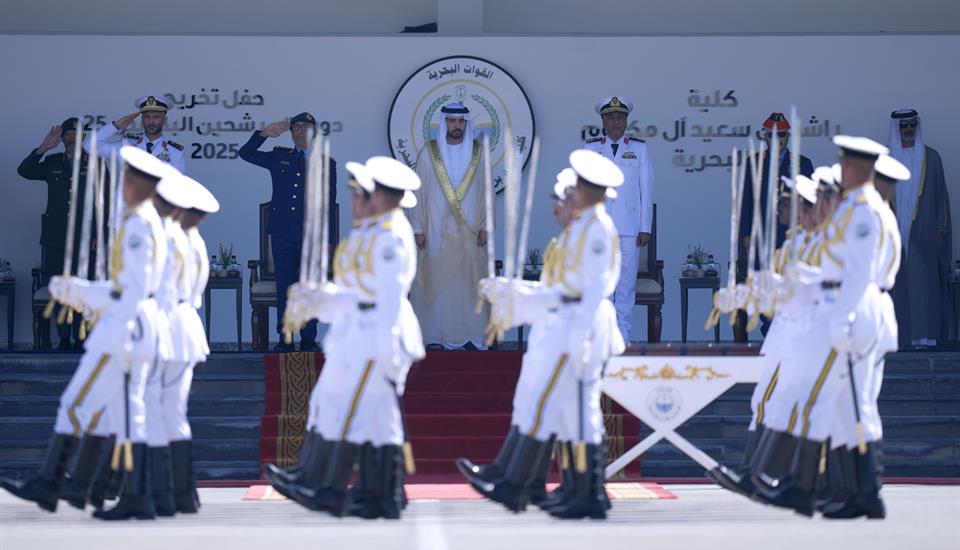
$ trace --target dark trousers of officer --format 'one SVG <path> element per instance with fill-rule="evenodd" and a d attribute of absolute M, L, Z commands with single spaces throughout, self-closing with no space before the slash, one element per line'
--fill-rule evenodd
<path fill-rule="evenodd" d="M 299 274 L 302 244 L 300 240 L 294 241 L 271 234 L 271 245 L 276 279 L 278 312 L 276 329 L 282 340 L 282 322 L 286 307 L 288 287 L 298 280 Z M 300 329 L 301 342 L 315 342 L 317 331 L 317 321 L 313 320 Z"/>

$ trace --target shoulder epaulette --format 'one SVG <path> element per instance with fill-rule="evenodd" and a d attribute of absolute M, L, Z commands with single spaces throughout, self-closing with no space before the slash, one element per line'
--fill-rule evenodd
<path fill-rule="evenodd" d="M 592 143 L 596 142 L 601 141 L 602 138 L 600 137 L 595 137 L 585 140 L 585 143 Z"/>
<path fill-rule="evenodd" d="M 137 140 L 141 138 L 141 134 L 131 133 L 126 133 L 122 135 L 123 138 Z"/>
<path fill-rule="evenodd" d="M 279 152 L 285 152 L 292 153 L 293 149 L 288 147 L 280 146 L 275 146 L 273 150 Z"/>
<path fill-rule="evenodd" d="M 629 141 L 636 141 L 641 143 L 645 143 L 645 140 L 635 136 L 629 135 L 625 137 L 625 143 L 629 143 Z"/>
<path fill-rule="evenodd" d="M 176 142 L 169 140 L 168 139 L 167 144 L 168 144 L 179 150 L 183 150 L 184 146 Z"/>

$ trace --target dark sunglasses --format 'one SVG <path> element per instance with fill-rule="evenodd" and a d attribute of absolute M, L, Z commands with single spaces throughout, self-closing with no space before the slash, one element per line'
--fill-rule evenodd
<path fill-rule="evenodd" d="M 899 123 L 899 127 L 902 128 L 915 128 L 918 126 L 918 122 L 916 120 L 912 121 L 908 121 L 910 122 L 903 121 Z"/>

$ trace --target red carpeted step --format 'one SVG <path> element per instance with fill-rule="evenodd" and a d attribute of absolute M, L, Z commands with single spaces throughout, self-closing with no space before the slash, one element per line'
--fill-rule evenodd
<path fill-rule="evenodd" d="M 445 372 L 438 369 L 418 371 L 411 372 L 407 380 L 407 391 L 424 392 L 464 391 L 479 392 L 492 392 L 513 391 L 517 382 L 519 371 L 480 371 L 467 373 L 458 369 Z"/>
<path fill-rule="evenodd" d="M 448 352 L 429 352 L 425 359 L 414 365 L 413 371 L 434 371 L 438 370 L 444 372 L 459 371 L 519 371 L 522 360 L 522 352 L 514 351 L 500 352 L 496 351 L 480 352 L 458 351 Z"/>
<path fill-rule="evenodd" d="M 422 393 L 409 388 L 404 397 L 404 402 L 406 413 L 411 415 L 420 414 L 478 414 L 505 413 L 512 410 L 513 393 L 511 389 L 501 393 L 450 392 Z"/>

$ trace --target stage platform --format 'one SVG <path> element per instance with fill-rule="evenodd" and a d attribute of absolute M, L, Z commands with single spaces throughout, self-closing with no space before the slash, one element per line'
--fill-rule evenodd
<path fill-rule="evenodd" d="M 406 400 L 421 482 L 431 483 L 458 482 L 452 459 L 463 454 L 479 460 L 491 459 L 509 423 L 510 405 L 520 359 L 519 352 L 495 351 L 491 352 L 434 352 L 410 374 Z M 270 366 L 305 358 L 255 353 L 215 353 L 197 369 L 189 409 L 196 440 L 195 457 L 200 479 L 212 482 L 258 480 L 262 461 L 277 458 L 279 415 L 271 409 L 278 402 L 269 391 L 276 378 Z M 923 478 L 933 481 L 960 477 L 960 352 L 898 353 L 888 357 L 880 408 L 884 418 L 887 475 L 892 478 Z M 36 468 L 50 433 L 59 395 L 79 361 L 79 354 L 0 353 L 0 475 L 19 477 Z M 735 386 L 699 413 L 678 431 L 723 464 L 737 464 L 741 457 L 749 414 L 750 385 Z M 703 479 L 702 469 L 670 444 L 660 442 L 642 456 L 642 463 L 627 470 L 627 479 Z M 663 344 L 637 347 L 632 353 L 663 354 L 754 354 L 758 347 Z M 651 432 L 639 421 L 614 405 L 608 412 L 608 429 L 619 428 L 620 445 L 629 445 Z"/>

